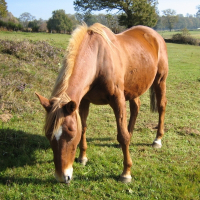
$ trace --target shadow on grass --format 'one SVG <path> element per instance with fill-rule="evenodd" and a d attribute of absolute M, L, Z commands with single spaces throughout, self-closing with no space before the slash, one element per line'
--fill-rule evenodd
<path fill-rule="evenodd" d="M 54 177 L 53 177 L 49 179 L 44 179 L 44 180 L 36 178 L 26 178 L 12 177 L 4 176 L 6 177 L 2 177 L 0 181 L 0 185 L 1 184 L 9 186 L 14 184 L 12 183 L 14 183 L 18 185 L 31 184 L 39 185 L 37 184 L 50 184 L 48 183 L 53 184 L 51 183 L 55 184 L 58 183 Z"/>
<path fill-rule="evenodd" d="M 30 134 L 26 132 L 18 130 L 10 129 L 0 129 L 0 171 L 3 171 L 7 168 L 18 167 L 26 165 L 31 165 L 35 164 L 36 159 L 34 154 L 35 150 L 40 149 L 45 150 L 49 148 L 50 148 L 50 146 L 48 140 L 43 136 Z"/>
<path fill-rule="evenodd" d="M 116 139 L 115 143 L 113 143 L 113 138 L 109 137 L 105 137 L 107 138 L 87 138 L 87 142 L 89 143 L 93 143 L 95 146 L 104 147 L 110 147 L 117 148 L 121 148 L 120 144 L 119 144 Z M 136 143 L 136 144 L 132 142 L 131 141 L 130 146 L 146 146 L 151 147 L 152 145 L 152 143 L 149 144 L 145 143 Z M 106 141 L 110 141 L 110 143 L 102 143 L 101 142 L 105 142 Z M 94 142 L 96 141 L 100 141 L 100 142 L 100 143 Z"/>
<path fill-rule="evenodd" d="M 97 175 L 91 174 L 93 175 L 88 174 L 87 175 L 77 176 L 76 175 L 72 181 L 81 181 L 81 182 L 84 186 L 85 182 L 84 184 L 85 181 L 87 185 L 88 183 L 88 181 L 95 182 L 101 181 L 99 182 L 101 182 L 105 180 L 112 179 L 116 181 L 116 182 L 119 181 L 120 177 L 120 174 L 119 175 L 113 174 L 109 175 L 101 174 Z M 120 173 L 120 171 L 118 172 Z"/>
<path fill-rule="evenodd" d="M 145 146 L 152 147 L 152 142 L 151 144 L 143 143 L 135 143 L 137 144 L 132 143 L 131 146 Z"/>
<path fill-rule="evenodd" d="M 96 141 L 104 142 L 105 141 L 113 141 L 113 138 L 111 137 L 100 138 L 94 137 L 96 138 L 87 138 L 87 141 L 88 143 Z"/>
<path fill-rule="evenodd" d="M 103 147 L 107 147 L 120 148 L 120 144 L 116 141 L 118 140 L 112 140 L 114 139 L 111 137 L 107 137 L 103 138 L 87 138 L 87 143 L 89 143 L 87 144 L 92 143 L 96 146 Z M 111 143 L 106 143 L 106 144 L 103 142 L 109 142 Z M 114 141 L 114 143 L 112 142 Z"/>

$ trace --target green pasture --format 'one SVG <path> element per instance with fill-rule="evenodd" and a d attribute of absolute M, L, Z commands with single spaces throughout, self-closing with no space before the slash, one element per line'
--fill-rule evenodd
<path fill-rule="evenodd" d="M 180 33 L 182 33 L 181 29 L 180 31 L 175 31 L 177 30 L 173 31 L 173 29 L 170 33 L 170 31 L 158 31 L 160 35 L 162 35 L 163 38 L 169 39 L 174 35 Z M 189 31 L 189 33 L 191 36 L 192 37 L 197 38 L 195 39 L 200 39 L 200 30 L 192 30 L 194 31 Z"/>
<path fill-rule="evenodd" d="M 47 41 L 49 44 L 54 45 L 61 48 L 65 49 L 70 37 L 70 35 L 64 34 L 57 34 L 41 33 L 37 33 L 19 32 L 13 32 L 1 31 L 0 34 L 0 39 L 18 40 L 25 40 L 42 41 Z"/>
<path fill-rule="evenodd" d="M 0 199 L 85 199 L 89 200 L 110 199 L 128 199 L 132 200 L 151 199 L 189 199 L 196 200 L 200 199 L 200 47 L 196 46 L 173 44 L 167 43 L 169 59 L 169 73 L 167 81 L 167 94 L 168 102 L 165 123 L 165 135 L 163 139 L 163 148 L 154 150 L 150 145 L 155 137 L 158 114 L 150 113 L 150 105 L 148 91 L 141 98 L 141 106 L 130 146 L 130 151 L 133 162 L 132 171 L 132 183 L 124 184 L 118 181 L 119 176 L 122 172 L 123 167 L 122 152 L 118 145 L 116 137 L 116 125 L 113 112 L 109 106 L 99 106 L 91 105 L 88 121 L 87 139 L 88 145 L 88 155 L 89 161 L 85 167 L 77 163 L 74 163 L 73 181 L 69 185 L 57 183 L 54 177 L 53 155 L 49 144 L 43 133 L 44 111 L 34 93 L 36 91 L 45 96 L 49 97 L 57 75 L 55 71 L 50 69 L 44 64 L 39 64 L 40 58 L 36 62 L 22 59 L 11 54 L 6 53 L 0 48 L 0 114 L 11 114 L 12 118 L 7 122 L 3 122 L 0 118 Z M 16 33 L 0 32 L 0 39 L 46 41 L 52 45 L 64 49 L 67 45 L 70 36 L 57 34 L 48 34 Z M 129 116 L 128 104 L 127 111 Z M 77 158 L 79 150 L 77 150 Z"/>

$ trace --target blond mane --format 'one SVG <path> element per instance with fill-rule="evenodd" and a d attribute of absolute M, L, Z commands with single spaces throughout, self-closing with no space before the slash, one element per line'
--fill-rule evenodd
<path fill-rule="evenodd" d="M 62 67 L 57 78 L 51 97 L 58 97 L 61 95 L 67 90 L 68 86 L 68 82 L 71 75 L 73 71 L 74 66 L 76 57 L 78 53 L 79 48 L 87 32 L 91 31 L 96 33 L 100 35 L 106 40 L 109 45 L 112 43 L 104 30 L 104 28 L 109 29 L 103 25 L 98 23 L 96 23 L 89 27 L 84 23 L 82 26 L 78 26 L 74 31 L 70 40 L 69 43 L 63 63 Z"/>
<path fill-rule="evenodd" d="M 76 57 L 78 53 L 81 44 L 84 38 L 87 33 L 91 35 L 91 31 L 100 35 L 106 40 L 109 45 L 112 43 L 104 30 L 106 28 L 110 30 L 106 27 L 101 24 L 97 23 L 89 27 L 84 23 L 83 25 L 77 27 L 72 34 L 66 53 L 61 70 L 60 71 L 53 89 L 51 96 L 52 108 L 51 112 L 46 115 L 45 133 L 48 134 L 52 128 L 52 124 L 54 124 L 53 128 L 52 139 L 57 131 L 64 120 L 64 113 L 62 107 L 62 105 L 66 104 L 72 100 L 69 97 L 66 93 L 68 86 L 69 79 L 73 72 L 73 70 L 75 63 Z M 77 126 L 79 131 L 81 131 L 81 121 L 78 110 L 76 110 L 77 122 Z"/>

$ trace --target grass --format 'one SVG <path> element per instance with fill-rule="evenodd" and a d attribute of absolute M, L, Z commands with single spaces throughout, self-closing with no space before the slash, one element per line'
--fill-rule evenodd
<path fill-rule="evenodd" d="M 17 40 L 22 40 L 27 39 L 25 40 L 41 41 L 45 41 L 52 45 L 54 45 L 60 48 L 65 49 L 66 49 L 66 44 L 67 44 L 70 37 L 70 35 L 64 34 L 58 34 L 40 33 L 31 33 L 31 34 L 27 32 L 16 32 L 0 31 L 0 38 L 2 39 Z"/>
<path fill-rule="evenodd" d="M 113 112 L 109 106 L 99 106 L 91 105 L 88 121 L 88 129 L 87 134 L 89 163 L 84 167 L 74 162 L 74 178 L 70 185 L 57 183 L 54 177 L 53 155 L 49 144 L 43 133 L 44 111 L 34 94 L 35 90 L 48 98 L 57 75 L 55 71 L 45 66 L 38 58 L 31 63 L 26 60 L 22 60 L 11 54 L 0 53 L 0 109 L 0 114 L 9 113 L 13 115 L 12 119 L 7 122 L 0 121 L 0 199 L 99 199 L 200 199 L 200 101 L 200 74 L 199 47 L 187 45 L 167 44 L 169 57 L 169 74 L 167 82 L 167 91 L 168 103 L 165 124 L 165 132 L 162 149 L 153 149 L 150 145 L 155 137 L 158 115 L 150 113 L 148 92 L 141 97 L 141 107 L 130 147 L 131 156 L 133 160 L 132 173 L 133 181 L 129 184 L 122 184 L 118 179 L 123 167 L 122 152 L 117 146 L 116 133 L 116 125 Z M 35 41 L 45 40 L 55 47 L 63 49 L 68 41 L 61 43 L 64 35 L 54 34 L 54 41 L 49 40 L 53 34 L 42 34 L 0 33 L 0 39 L 23 40 L 28 38 Z M 22 90 L 15 89 L 18 84 L 26 83 L 26 87 Z M 58 59 L 62 60 L 62 56 L 58 55 Z"/>
<path fill-rule="evenodd" d="M 168 39 L 172 38 L 172 35 L 180 33 L 182 33 L 182 31 L 170 31 L 172 32 L 168 31 L 158 31 L 162 37 Z M 193 37 L 197 39 L 200 39 L 200 30 L 196 30 L 194 31 L 189 31 L 189 32 L 192 38 Z"/>

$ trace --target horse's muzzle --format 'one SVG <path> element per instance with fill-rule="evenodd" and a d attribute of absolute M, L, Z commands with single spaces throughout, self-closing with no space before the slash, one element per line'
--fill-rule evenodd
<path fill-rule="evenodd" d="M 69 168 L 63 171 L 65 172 L 61 174 L 63 175 L 58 176 L 60 175 L 56 172 L 55 174 L 55 177 L 58 182 L 65 183 L 69 184 L 72 178 L 73 170 L 72 166 L 71 168 Z"/>

